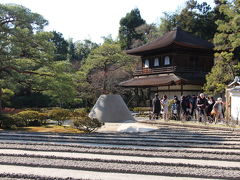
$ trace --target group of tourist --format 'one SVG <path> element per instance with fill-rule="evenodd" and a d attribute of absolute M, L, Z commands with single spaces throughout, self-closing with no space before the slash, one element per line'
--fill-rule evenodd
<path fill-rule="evenodd" d="M 189 96 L 182 96 L 180 100 L 179 100 L 177 96 L 174 96 L 173 101 L 169 101 L 167 96 L 165 95 L 160 99 L 158 94 L 155 94 L 155 96 L 152 101 L 153 112 L 152 115 L 152 119 L 157 119 L 161 116 L 164 120 L 173 119 L 178 120 L 183 119 L 183 118 L 187 120 L 196 119 L 200 122 L 205 122 L 209 120 L 210 119 L 216 123 L 219 121 L 223 121 L 224 117 L 224 104 L 222 100 L 223 99 L 219 97 L 216 101 L 213 97 L 206 97 L 202 92 L 199 96 L 191 95 L 193 96 L 187 95 Z"/>

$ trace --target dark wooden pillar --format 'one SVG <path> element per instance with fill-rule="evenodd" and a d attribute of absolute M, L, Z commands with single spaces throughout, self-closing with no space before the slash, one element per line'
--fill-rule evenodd
<path fill-rule="evenodd" d="M 181 82 L 181 97 L 183 94 L 183 84 Z"/>
<path fill-rule="evenodd" d="M 136 106 L 139 106 L 139 91 L 137 87 L 134 89 L 134 94 L 136 102 Z"/>

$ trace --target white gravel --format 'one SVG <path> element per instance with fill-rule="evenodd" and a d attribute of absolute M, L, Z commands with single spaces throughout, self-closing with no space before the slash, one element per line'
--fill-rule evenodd
<path fill-rule="evenodd" d="M 115 133 L 77 134 L 60 134 L 36 133 L 0 132 L 0 175 L 4 173 L 22 175 L 30 175 L 48 178 L 67 178 L 69 177 L 77 179 L 145 179 L 208 179 L 212 178 L 231 179 L 240 179 L 240 134 L 234 133 L 229 131 L 211 130 L 192 128 L 164 126 L 157 130 L 152 132 L 136 133 Z"/>
<path fill-rule="evenodd" d="M 61 152 L 57 152 L 51 151 L 53 152 L 36 151 L 22 150 L 4 149 L 0 149 L 0 154 L 4 154 L 25 155 L 29 155 L 50 156 L 58 157 L 73 158 L 86 158 L 90 159 L 109 160 L 114 160 L 125 161 L 125 160 L 129 161 L 148 162 L 169 163 L 175 164 L 179 164 L 179 163 L 188 165 L 190 164 L 194 165 L 207 166 L 213 166 L 224 167 L 233 168 L 237 167 L 240 168 L 240 163 L 238 162 L 234 162 L 211 160 L 201 160 L 187 159 L 169 158 L 149 157 L 139 157 L 135 156 L 107 155 L 102 154 L 82 153 L 73 153 Z"/>
<path fill-rule="evenodd" d="M 148 175 L 129 174 L 125 173 L 121 173 L 101 172 L 88 171 L 80 170 L 71 170 L 65 169 L 51 168 L 31 167 L 24 166 L 4 165 L 0 165 L 0 173 L 28 174 L 42 176 L 46 177 L 67 178 L 72 177 L 70 178 L 81 179 L 89 179 L 93 180 L 97 179 L 112 180 L 121 180 L 125 179 L 132 180 L 136 179 L 139 180 L 149 180 L 147 179 L 156 180 L 162 179 L 167 180 L 200 180 L 200 178 L 179 177 L 160 176 Z"/>

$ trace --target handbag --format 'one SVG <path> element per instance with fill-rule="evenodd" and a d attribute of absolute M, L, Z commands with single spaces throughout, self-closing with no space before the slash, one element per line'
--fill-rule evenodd
<path fill-rule="evenodd" d="M 215 109 L 212 109 L 211 114 L 212 115 L 216 115 L 217 113 Z"/>

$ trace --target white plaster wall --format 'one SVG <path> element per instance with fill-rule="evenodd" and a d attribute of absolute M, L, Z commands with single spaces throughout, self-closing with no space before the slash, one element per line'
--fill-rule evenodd
<path fill-rule="evenodd" d="M 180 91 L 181 90 L 181 86 L 179 85 L 172 85 L 170 86 L 160 86 L 159 85 L 158 90 L 176 90 Z M 202 87 L 203 86 L 195 85 L 183 85 L 183 90 L 192 90 L 201 91 Z"/>
<path fill-rule="evenodd" d="M 236 94 L 232 94 L 231 101 L 231 114 L 232 120 L 239 120 L 240 122 L 240 93 Z"/>
<path fill-rule="evenodd" d="M 178 96 L 179 100 L 181 97 L 182 96 L 180 91 L 169 91 L 171 92 L 167 91 L 161 91 L 163 92 L 158 92 L 160 98 L 161 97 L 164 95 L 167 95 L 169 99 L 173 99 L 173 98 L 175 95 Z M 189 95 L 193 96 L 191 95 L 196 95 L 196 96 L 200 94 L 200 91 L 183 91 L 183 95 L 185 96 Z M 154 93 L 152 93 L 151 95 L 152 99 L 154 97 Z"/>
<path fill-rule="evenodd" d="M 176 95 L 180 100 L 181 94 L 181 86 L 179 85 L 174 85 L 170 86 L 160 86 L 156 89 L 161 92 L 158 92 L 160 98 L 161 97 L 164 95 L 167 95 L 169 99 L 174 99 L 172 98 Z M 189 95 L 193 96 L 191 95 L 196 95 L 196 96 L 200 94 L 201 93 L 201 89 L 202 87 L 198 85 L 183 85 L 183 95 L 185 96 Z M 152 93 L 151 97 L 154 97 L 154 93 Z M 169 90 L 171 91 L 168 91 Z"/>
<path fill-rule="evenodd" d="M 183 88 L 183 90 L 197 90 L 197 91 L 202 89 L 202 86 L 198 85 L 184 85 Z"/>

